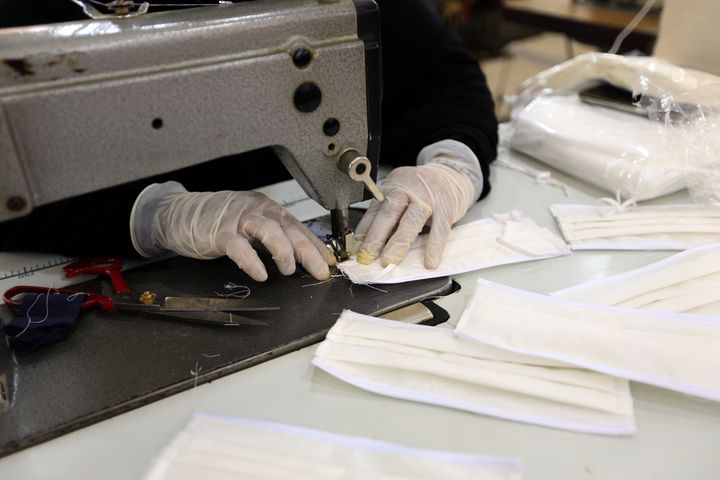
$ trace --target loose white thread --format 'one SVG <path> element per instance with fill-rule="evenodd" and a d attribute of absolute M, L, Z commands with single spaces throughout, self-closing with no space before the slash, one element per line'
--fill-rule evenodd
<path fill-rule="evenodd" d="M 193 388 L 197 387 L 199 373 L 203 370 L 201 366 L 199 366 L 199 362 L 197 362 L 196 360 L 194 369 L 191 369 L 190 374 L 194 376 L 194 384 Z"/>
<path fill-rule="evenodd" d="M 40 324 L 44 322 L 48 319 L 49 315 L 49 294 L 54 289 L 52 286 L 48 288 L 47 294 L 41 294 L 38 295 L 33 302 L 26 312 L 27 323 L 21 332 L 14 336 L 13 338 L 18 338 L 22 335 L 29 329 L 32 324 Z M 30 312 L 34 308 L 38 301 L 43 295 L 45 295 L 45 315 L 43 319 L 38 321 L 32 321 Z"/>
<path fill-rule="evenodd" d="M 251 289 L 247 286 L 243 285 L 239 285 L 232 282 L 226 282 L 224 286 L 225 290 L 232 290 L 228 293 L 221 293 L 216 291 L 215 293 L 217 296 L 226 298 L 230 297 L 240 299 L 244 299 L 248 298 L 251 294 Z"/>

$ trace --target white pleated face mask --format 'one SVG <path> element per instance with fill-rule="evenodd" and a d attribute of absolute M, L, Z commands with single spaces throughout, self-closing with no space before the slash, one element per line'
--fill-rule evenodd
<path fill-rule="evenodd" d="M 688 250 L 642 268 L 576 286 L 553 293 L 554 296 L 574 301 L 603 305 L 661 311 L 720 316 L 720 243 L 714 245 Z"/>
<path fill-rule="evenodd" d="M 379 441 L 254 420 L 196 414 L 185 428 L 164 450 L 147 476 L 148 480 L 224 479 L 286 479 L 290 480 L 373 479 L 445 479 L 520 480 L 522 476 L 522 464 L 519 460 L 497 458 L 414 449 Z"/>
<path fill-rule="evenodd" d="M 569 254 L 569 250 L 566 244 L 558 237 L 546 229 L 540 227 L 520 212 L 514 211 L 508 214 L 501 214 L 464 225 L 457 226 L 452 229 L 439 268 L 431 270 L 424 267 L 424 258 L 427 235 L 421 235 L 410 248 L 405 259 L 398 265 L 390 265 L 384 268 L 378 260 L 369 265 L 360 264 L 354 259 L 342 263 L 337 266 L 353 283 L 397 283 L 456 274 L 494 266 Z"/>
<path fill-rule="evenodd" d="M 597 371 L 710 399 L 720 400 L 720 364 L 717 360 L 720 349 L 720 318 L 693 315 L 673 314 L 591 305 L 527 292 L 480 280 L 473 298 L 464 311 L 457 328 L 458 333 L 467 338 L 510 351 L 554 359 Z"/>
<path fill-rule="evenodd" d="M 620 209 L 610 206 L 573 205 L 557 205 L 551 205 L 551 210 L 556 219 L 565 238 L 575 250 L 588 249 L 657 250 L 681 250 L 720 242 L 720 208 L 694 205 L 640 206 Z"/>
<path fill-rule="evenodd" d="M 316 352 L 313 364 L 346 382 L 373 392 L 398 398 L 445 406 L 506 419 L 581 432 L 614 435 L 632 434 L 635 430 L 632 402 L 627 381 L 567 365 L 556 361 L 516 354 L 481 345 L 458 338 L 451 330 L 387 321 L 345 311 Z"/>

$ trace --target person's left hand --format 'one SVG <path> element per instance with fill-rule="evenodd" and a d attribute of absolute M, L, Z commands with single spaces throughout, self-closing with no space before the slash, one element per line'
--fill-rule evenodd
<path fill-rule="evenodd" d="M 461 218 L 479 195 L 470 179 L 462 172 L 445 164 L 431 163 L 414 167 L 399 167 L 392 171 L 381 185 L 381 189 L 385 195 L 385 200 L 381 203 L 374 200 L 356 229 L 356 237 L 363 242 L 356 257 L 359 263 L 368 264 L 380 257 L 383 266 L 390 264 L 397 264 L 404 259 L 410 246 L 427 223 L 431 227 L 425 253 L 424 264 L 426 268 L 434 269 L 439 266 L 452 225 Z"/>

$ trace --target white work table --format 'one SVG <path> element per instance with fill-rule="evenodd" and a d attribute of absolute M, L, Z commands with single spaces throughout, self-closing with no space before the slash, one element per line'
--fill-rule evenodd
<path fill-rule="evenodd" d="M 526 480 L 603 479 L 669 479 L 715 480 L 720 479 L 720 404 L 636 383 L 631 384 L 639 432 L 633 437 L 610 437 L 574 433 L 503 420 L 435 406 L 393 399 L 370 393 L 344 383 L 310 365 L 315 346 L 312 346 L 253 367 L 0 459 L 0 479 L 140 479 L 154 457 L 184 425 L 194 411 L 259 419 L 388 441 L 421 448 L 519 458 L 524 461 Z M 457 321 L 478 277 L 544 294 L 582 282 L 636 268 L 668 256 L 673 252 L 595 252 L 578 252 L 569 256 L 493 268 L 456 277 L 463 290 L 436 302 L 449 311 L 452 323 Z M 522 210 L 540 224 L 554 228 L 554 222 L 547 208 L 551 203 L 566 202 L 588 203 L 604 193 L 568 179 L 571 186 L 568 198 L 558 187 L 539 184 L 531 177 L 496 166 L 492 175 L 493 190 L 490 196 L 472 208 L 465 221 L 515 209 Z M 686 194 L 668 197 L 654 203 L 686 202 Z M 53 409 L 53 398 L 37 399 Z M 520 155 L 502 153 L 517 159 Z"/>

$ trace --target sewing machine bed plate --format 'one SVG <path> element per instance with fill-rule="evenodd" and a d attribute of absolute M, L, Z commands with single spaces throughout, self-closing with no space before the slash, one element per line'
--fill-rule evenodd
<path fill-rule="evenodd" d="M 380 314 L 417 301 L 449 293 L 453 282 L 447 277 L 395 285 L 382 285 L 383 292 L 364 285 L 353 285 L 343 277 L 319 284 L 303 271 L 287 278 L 280 275 L 265 254 L 264 260 L 270 276 L 267 282 L 260 284 L 252 281 L 227 258 L 210 261 L 202 261 L 179 257 L 148 265 L 123 273 L 134 295 L 144 290 L 153 290 L 160 297 L 178 295 L 215 296 L 215 292 L 226 293 L 225 284 L 229 282 L 250 287 L 252 299 L 279 306 L 279 311 L 251 315 L 267 322 L 268 326 L 215 327 L 117 312 L 94 310 L 83 314 L 71 335 L 63 341 L 35 352 L 16 356 L 17 364 L 11 370 L 8 381 L 14 384 L 11 407 L 0 415 L 0 456 L 8 454 L 234 372 L 320 341 L 344 308 L 367 314 Z M 93 280 L 76 287 L 101 292 L 105 281 Z M 8 321 L 9 309 L 1 306 L 3 320 Z"/>

